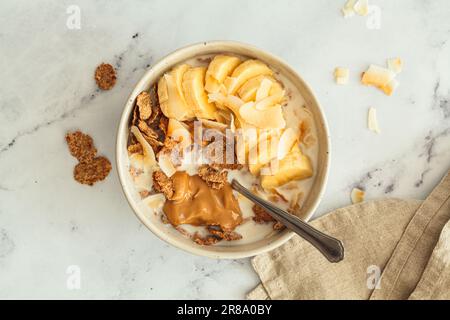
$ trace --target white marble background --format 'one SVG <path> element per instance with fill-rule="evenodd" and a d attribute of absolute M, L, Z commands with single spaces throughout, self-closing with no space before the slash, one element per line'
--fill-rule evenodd
<path fill-rule="evenodd" d="M 254 44 L 285 59 L 310 83 L 322 104 L 329 122 L 332 142 L 332 162 L 326 196 L 315 216 L 349 203 L 349 192 L 355 184 L 367 189 L 368 198 L 393 197 L 424 198 L 450 166 L 450 2 L 446 0 L 372 0 L 381 10 L 381 29 L 373 30 L 366 27 L 366 18 L 343 19 L 339 11 L 345 0 L 274 1 L 270 0 L 176 1 L 33 1 L 1 0 L 0 8 L 0 298 L 194 298 L 241 298 L 258 283 L 248 260 L 232 261 L 216 261 L 190 255 L 168 246 L 145 229 L 134 216 L 123 195 L 115 171 L 105 181 L 91 188 L 74 182 L 71 171 L 76 161 L 69 154 L 63 138 L 67 130 L 79 128 L 93 136 L 99 150 L 113 162 L 116 127 L 124 104 L 130 91 L 149 65 L 180 46 L 207 40 L 230 39 Z M 374 89 L 358 85 L 359 74 L 371 63 L 384 64 L 386 58 L 399 56 L 405 60 L 404 72 L 399 75 L 400 87 L 393 97 L 388 97 Z M 103 61 L 114 64 L 118 71 L 118 84 L 110 92 L 98 92 L 93 79 L 94 68 Z M 351 68 L 351 80 L 349 86 L 341 87 L 333 84 L 332 71 L 338 64 Z M 67 7 L 73 3 L 81 8 L 81 30 L 71 30 L 66 27 Z M 377 107 L 382 134 L 378 135 L 366 130 L 366 114 L 369 106 Z M 67 290 L 67 268 L 71 265 L 79 266 L 81 271 L 81 290 Z"/>

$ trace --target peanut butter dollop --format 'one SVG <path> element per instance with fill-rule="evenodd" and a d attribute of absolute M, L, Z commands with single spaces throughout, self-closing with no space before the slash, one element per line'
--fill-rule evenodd
<path fill-rule="evenodd" d="M 165 202 L 163 209 L 170 223 L 174 226 L 185 224 L 197 226 L 207 226 L 211 225 L 220 226 L 222 230 L 227 231 L 234 230 L 242 221 L 242 216 L 237 199 L 234 197 L 231 186 L 227 183 L 219 190 L 209 188 L 205 182 L 197 175 L 191 176 L 184 172 L 177 172 L 172 176 L 174 189 L 174 195 L 172 199 Z"/>

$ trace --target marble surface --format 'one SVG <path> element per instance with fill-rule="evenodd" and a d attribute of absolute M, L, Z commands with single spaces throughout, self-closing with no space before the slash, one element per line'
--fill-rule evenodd
<path fill-rule="evenodd" d="M 69 154 L 64 141 L 66 131 L 79 128 L 93 136 L 99 151 L 113 162 L 116 127 L 127 97 L 148 66 L 175 49 L 194 42 L 221 39 L 238 40 L 256 45 L 285 59 L 309 82 L 323 106 L 331 131 L 332 151 L 330 176 L 325 197 L 315 216 L 321 215 L 334 208 L 349 204 L 349 193 L 353 186 L 365 187 L 369 199 L 387 197 L 424 198 L 450 167 L 450 4 L 447 0 L 371 0 L 381 11 L 380 29 L 375 29 L 365 17 L 343 18 L 339 11 L 345 0 L 283 1 L 253 0 L 199 1 L 29 1 L 5 0 L 0 3 L 0 236 L 0 298 L 114 298 L 190 298 L 241 298 L 259 282 L 248 260 L 216 261 L 190 255 L 169 246 L 152 235 L 134 216 L 123 195 L 115 172 L 93 188 L 74 183 L 71 171 L 76 162 Z M 359 74 L 371 63 L 384 64 L 386 58 L 399 56 L 405 60 L 404 72 L 399 75 L 400 87 L 391 98 L 358 83 Z M 93 80 L 93 70 L 102 61 L 114 64 L 118 72 L 118 82 L 113 90 L 99 93 Z M 350 85 L 344 87 L 335 85 L 331 74 L 337 65 L 348 66 L 351 71 Z M 381 132 L 378 136 L 366 129 L 367 109 L 377 107 Z M 79 7 L 81 20 L 80 30 L 67 28 L 68 8 L 71 4 Z M 79 289 L 67 282 L 79 273 L 81 277 Z"/>

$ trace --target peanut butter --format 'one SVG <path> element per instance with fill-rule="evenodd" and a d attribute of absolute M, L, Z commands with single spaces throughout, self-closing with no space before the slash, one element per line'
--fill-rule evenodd
<path fill-rule="evenodd" d="M 242 221 L 242 217 L 239 205 L 237 200 L 233 195 L 231 186 L 227 183 L 219 190 L 211 189 L 198 175 L 190 176 L 184 172 L 177 172 L 172 176 L 174 193 L 172 200 L 166 201 L 163 209 L 170 223 L 174 226 L 185 224 L 197 226 L 208 226 L 213 225 L 220 226 L 222 230 L 227 231 L 234 230 Z"/>

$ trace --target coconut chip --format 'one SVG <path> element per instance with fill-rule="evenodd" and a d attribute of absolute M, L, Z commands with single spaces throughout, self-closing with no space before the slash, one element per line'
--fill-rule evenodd
<path fill-rule="evenodd" d="M 342 12 L 345 18 L 347 18 L 351 17 L 355 15 L 354 6 L 357 0 L 348 0 L 342 9 Z"/>
<path fill-rule="evenodd" d="M 365 193 L 363 190 L 356 188 L 354 188 L 351 192 L 351 200 L 353 204 L 355 204 L 363 202 L 365 198 Z"/>
<path fill-rule="evenodd" d="M 390 58 L 392 59 L 388 59 L 387 62 L 388 69 L 392 70 L 393 72 L 397 74 L 401 73 L 403 66 L 403 61 L 399 58 Z"/>
<path fill-rule="evenodd" d="M 380 133 L 380 130 L 378 125 L 376 109 L 372 107 L 370 107 L 368 113 L 368 129 L 378 134 Z"/>
<path fill-rule="evenodd" d="M 164 174 L 169 178 L 173 176 L 176 172 L 177 171 L 170 158 L 170 154 L 164 153 L 163 154 L 159 154 L 158 161 L 158 163 L 159 167 Z"/>
<path fill-rule="evenodd" d="M 353 9 L 358 15 L 363 16 L 367 16 L 369 11 L 369 5 L 368 0 L 359 0 L 354 4 Z"/>
<path fill-rule="evenodd" d="M 335 80 L 337 84 L 341 85 L 345 85 L 348 83 L 349 77 L 349 70 L 348 68 L 340 67 L 336 67 L 334 73 Z"/>
<path fill-rule="evenodd" d="M 159 193 L 155 194 L 149 195 L 142 200 L 143 201 L 145 205 L 149 206 L 150 208 L 154 210 L 158 210 L 162 208 L 166 200 L 166 198 L 163 193 Z"/>
<path fill-rule="evenodd" d="M 398 85 L 398 82 L 394 79 L 396 74 L 392 70 L 378 66 L 374 65 L 370 65 L 367 71 L 362 74 L 361 83 L 365 85 L 371 85 L 376 87 L 383 91 L 386 95 L 391 95 Z"/>

